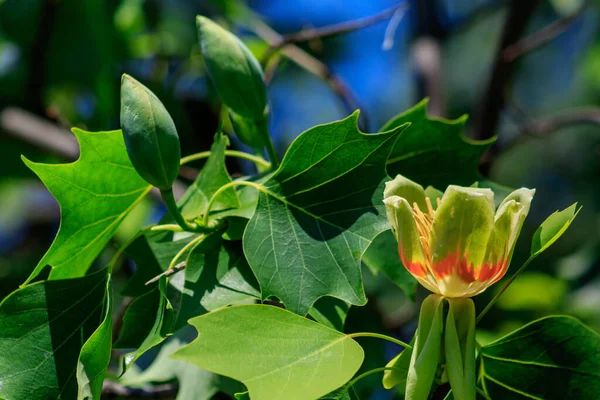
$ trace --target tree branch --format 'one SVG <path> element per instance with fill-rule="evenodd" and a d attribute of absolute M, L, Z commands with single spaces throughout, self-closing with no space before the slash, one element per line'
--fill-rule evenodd
<path fill-rule="evenodd" d="M 288 44 L 281 48 L 281 53 L 289 59 L 304 69 L 326 82 L 334 92 L 340 100 L 344 108 L 349 114 L 358 109 L 362 110 L 359 120 L 359 127 L 363 132 L 368 128 L 368 117 L 357 98 L 345 82 L 339 77 L 333 73 L 327 65 L 294 44 Z M 284 41 L 284 37 L 256 17 L 249 23 L 250 27 L 260 38 L 273 45 Z M 270 71 L 269 77 L 272 77 L 274 71 Z"/>
<path fill-rule="evenodd" d="M 581 16 L 582 16 L 589 7 L 589 2 L 586 2 L 578 11 L 570 15 L 560 19 L 550 24 L 538 31 L 520 40 L 504 49 L 502 54 L 504 62 L 511 62 L 523 55 L 531 52 L 545 45 L 567 30 L 569 26 Z"/>
<path fill-rule="evenodd" d="M 519 127 L 519 131 L 527 134 L 540 136 L 551 133 L 562 128 L 576 125 L 591 124 L 600 125 L 600 108 L 596 107 L 587 107 L 584 108 L 569 110 L 561 112 L 560 114 L 531 121 L 525 123 Z"/>
<path fill-rule="evenodd" d="M 506 61 L 503 56 L 504 49 L 514 44 L 518 40 L 535 10 L 540 0 L 511 0 L 508 12 L 501 36 L 499 47 L 497 51 L 491 77 L 485 92 L 480 103 L 480 110 L 475 114 L 474 129 L 474 137 L 477 139 L 485 139 L 493 137 L 499 120 L 499 114 L 505 104 L 505 86 L 512 76 L 514 63 Z"/>
<path fill-rule="evenodd" d="M 102 389 L 102 398 L 109 398 L 109 399 L 122 397 L 129 398 L 156 399 L 174 398 L 177 394 L 178 390 L 178 385 L 172 384 L 166 384 L 154 386 L 148 389 L 136 388 L 130 388 L 113 381 L 105 380 Z"/>
<path fill-rule="evenodd" d="M 371 16 L 327 26 L 319 28 L 306 29 L 299 32 L 281 36 L 278 41 L 272 42 L 269 48 L 263 57 L 263 66 L 269 60 L 273 53 L 286 46 L 292 44 L 297 44 L 307 42 L 313 40 L 326 38 L 341 35 L 368 27 L 393 16 L 405 12 L 409 4 L 405 1 L 398 5 Z"/>

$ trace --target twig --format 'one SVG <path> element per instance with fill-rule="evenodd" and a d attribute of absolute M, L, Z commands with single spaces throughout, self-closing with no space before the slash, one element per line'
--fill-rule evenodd
<path fill-rule="evenodd" d="M 324 81 L 328 84 L 340 100 L 345 109 L 349 114 L 358 109 L 362 110 L 359 120 L 359 128 L 364 131 L 368 125 L 368 118 L 366 113 L 355 96 L 343 80 L 335 75 L 328 66 L 305 51 L 293 44 L 290 44 L 281 49 L 281 53 L 298 65 Z M 253 19 L 249 27 L 262 39 L 269 43 L 278 43 L 283 40 L 283 37 L 263 22 L 258 19 Z"/>
<path fill-rule="evenodd" d="M 431 98 L 428 107 L 428 114 L 432 116 L 443 117 L 446 109 L 445 104 L 444 87 L 442 65 L 442 52 L 441 47 L 437 40 L 431 37 L 424 37 L 417 40 L 413 46 L 412 55 L 416 69 L 422 79 L 425 96 Z"/>
<path fill-rule="evenodd" d="M 534 135 L 542 135 L 550 133 L 562 128 L 575 125 L 590 124 L 600 125 L 600 108 L 596 107 L 586 107 L 588 108 L 583 108 L 564 111 L 559 114 L 552 116 L 530 121 L 519 127 L 519 131 L 522 132 Z"/>
<path fill-rule="evenodd" d="M 186 268 L 186 261 L 183 261 L 168 269 L 167 270 L 146 282 L 145 285 L 148 285 L 158 281 L 159 280 L 163 277 L 168 277 Z"/>
<path fill-rule="evenodd" d="M 120 397 L 131 398 L 156 399 L 173 398 L 177 395 L 178 389 L 178 385 L 174 384 L 169 384 L 157 385 L 147 389 L 139 388 L 130 388 L 113 381 L 105 380 L 102 389 L 102 398 L 116 398 Z"/>
<path fill-rule="evenodd" d="M 282 36 L 278 41 L 272 42 L 269 48 L 263 56 L 263 65 L 267 64 L 266 63 L 275 52 L 284 47 L 291 44 L 297 44 L 319 39 L 341 35 L 368 27 L 393 16 L 398 13 L 403 13 L 408 7 L 408 3 L 405 1 L 398 5 L 371 16 L 327 26 L 319 28 L 308 29 L 295 33 Z"/>
<path fill-rule="evenodd" d="M 571 15 L 561 18 L 538 31 L 520 40 L 504 49 L 502 54 L 505 62 L 511 62 L 523 55 L 531 52 L 545 45 L 567 30 L 568 27 L 581 16 L 582 16 L 589 7 L 589 2 L 586 2 L 579 10 Z"/>
<path fill-rule="evenodd" d="M 514 44 L 518 40 L 525 28 L 530 18 L 533 14 L 540 0 L 511 0 L 510 5 L 502 33 L 493 68 L 492 74 L 485 92 L 480 103 L 482 105 L 475 116 L 474 129 L 474 138 L 479 139 L 485 139 L 493 137 L 499 120 L 499 114 L 505 104 L 505 86 L 512 76 L 514 63 L 506 61 L 503 56 L 503 50 Z"/>
<path fill-rule="evenodd" d="M 27 111 L 17 108 L 10 107 L 3 110 L 0 114 L 0 127 L 16 137 L 39 147 L 57 154 L 68 159 L 76 159 L 79 155 L 79 147 L 76 139 L 72 133 L 67 130 L 60 127 L 55 124 Z"/>

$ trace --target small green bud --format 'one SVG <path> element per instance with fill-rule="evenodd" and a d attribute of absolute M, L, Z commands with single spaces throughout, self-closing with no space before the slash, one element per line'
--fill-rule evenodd
<path fill-rule="evenodd" d="M 222 101 L 236 114 L 249 120 L 258 121 L 264 119 L 267 104 L 266 97 L 266 89 L 260 64 L 240 39 L 207 18 L 198 15 L 197 22 L 200 48 L 202 53 L 207 71 Z"/>
<path fill-rule="evenodd" d="M 121 99 L 120 122 L 129 158 L 139 175 L 150 184 L 162 190 L 169 190 L 178 174 L 180 163 L 180 145 L 176 128 L 172 119 L 162 103 L 149 89 L 125 73 L 122 78 L 121 89 Z"/>
<path fill-rule="evenodd" d="M 268 140 L 268 121 L 266 117 L 261 120 L 250 120 L 241 116 L 229 109 L 229 117 L 236 135 L 240 141 L 255 150 L 262 150 Z"/>

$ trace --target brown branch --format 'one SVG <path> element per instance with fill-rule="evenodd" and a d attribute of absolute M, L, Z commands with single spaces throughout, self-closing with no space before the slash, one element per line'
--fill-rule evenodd
<path fill-rule="evenodd" d="M 505 104 L 505 86 L 512 76 L 514 63 L 506 61 L 503 56 L 504 49 L 516 43 L 521 35 L 539 3 L 539 0 L 511 0 L 505 23 L 502 32 L 493 67 L 492 74 L 484 94 L 480 103 L 480 108 L 475 116 L 474 127 L 474 137 L 477 139 L 485 139 L 493 137 L 499 120 L 500 112 Z"/>
<path fill-rule="evenodd" d="M 276 41 L 271 43 L 269 48 L 263 57 L 263 66 L 275 52 L 284 47 L 291 44 L 298 44 L 318 39 L 322 39 L 341 35 L 371 26 L 383 20 L 391 17 L 398 13 L 404 12 L 408 7 L 408 3 L 405 1 L 398 5 L 371 16 L 327 26 L 319 28 L 306 29 L 296 33 L 289 34 L 282 36 Z"/>
<path fill-rule="evenodd" d="M 556 115 L 526 122 L 519 127 L 519 131 L 527 134 L 540 136 L 551 133 L 560 129 L 563 128 L 576 125 L 589 124 L 600 125 L 600 108 L 596 107 L 587 107 L 585 108 L 575 109 L 562 112 Z"/>
<path fill-rule="evenodd" d="M 359 120 L 359 128 L 364 131 L 368 125 L 368 119 L 366 113 L 355 96 L 343 80 L 334 74 L 328 66 L 305 51 L 293 44 L 290 44 L 281 49 L 281 53 L 298 65 L 324 81 L 328 84 L 340 100 L 346 110 L 349 114 L 358 109 L 362 110 Z M 250 28 L 262 39 L 269 43 L 277 43 L 282 40 L 282 36 L 263 22 L 258 19 L 254 19 L 250 24 Z"/>
<path fill-rule="evenodd" d="M 158 281 L 159 280 L 163 277 L 168 277 L 173 275 L 178 272 L 183 270 L 186 266 L 186 261 L 182 261 L 182 262 L 167 270 L 146 282 L 145 285 L 148 285 Z"/>
<path fill-rule="evenodd" d="M 178 391 L 178 385 L 172 384 L 166 384 L 154 386 L 146 389 L 140 388 L 130 388 L 113 381 L 105 380 L 102 389 L 102 398 L 110 399 L 122 397 L 127 398 L 158 399 L 176 398 L 175 397 Z"/>
<path fill-rule="evenodd" d="M 425 96 L 431 98 L 428 107 L 428 114 L 432 116 L 441 117 L 445 116 L 446 106 L 444 91 L 444 87 L 442 63 L 442 50 L 440 44 L 433 37 L 423 37 L 415 41 L 412 51 L 412 58 L 414 61 L 415 68 L 422 79 Z"/>
<path fill-rule="evenodd" d="M 569 26 L 581 16 L 582 16 L 589 7 L 589 2 L 586 2 L 579 10 L 571 15 L 562 18 L 550 24 L 538 31 L 520 40 L 504 49 L 502 54 L 504 62 L 511 62 L 523 55 L 531 52 L 547 44 L 567 30 Z"/>

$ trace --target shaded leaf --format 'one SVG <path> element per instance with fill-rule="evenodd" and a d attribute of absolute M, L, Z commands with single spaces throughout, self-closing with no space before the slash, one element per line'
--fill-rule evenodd
<path fill-rule="evenodd" d="M 187 219 L 192 219 L 203 214 L 208 203 L 213 194 L 221 187 L 231 181 L 225 165 L 225 151 L 229 144 L 229 139 L 221 133 L 218 133 L 211 148 L 211 154 L 193 183 L 179 202 L 182 214 Z M 240 206 L 235 190 L 231 188 L 219 194 L 211 209 L 214 211 L 231 208 L 236 208 Z"/>
<path fill-rule="evenodd" d="M 344 330 L 344 325 L 350 306 L 349 304 L 339 299 L 331 297 L 323 297 L 316 301 L 308 314 L 320 323 L 333 329 L 343 332 Z"/>
<path fill-rule="evenodd" d="M 198 331 L 198 339 L 174 354 L 173 358 L 189 362 L 207 370 L 239 380 L 246 385 L 253 400 L 270 399 L 308 400 L 317 399 L 346 383 L 359 368 L 364 358 L 364 351 L 353 339 L 341 333 L 277 307 L 262 305 L 246 305 L 226 308 L 189 320 Z"/>
<path fill-rule="evenodd" d="M 181 299 L 177 308 L 176 329 L 187 324 L 188 319 L 225 306 L 246 301 L 260 298 L 260 293 L 256 279 L 248 265 L 243 253 L 240 242 L 230 242 L 222 239 L 222 232 L 215 232 L 207 237 L 189 253 L 184 274 L 178 274 L 170 279 L 170 285 L 181 292 Z"/>
<path fill-rule="evenodd" d="M 92 275 L 80 278 L 39 282 L 15 291 L 0 303 L 0 397 L 13 400 L 45 400 L 55 398 L 78 398 L 78 395 L 97 394 L 110 356 L 110 330 L 106 331 L 107 323 L 110 319 L 109 308 L 109 271 L 105 269 Z"/>
<path fill-rule="evenodd" d="M 260 187 L 259 201 L 256 210 L 245 231 L 243 242 L 245 254 L 261 286 L 263 299 L 276 295 L 293 312 L 304 315 L 319 297 L 334 296 L 354 305 L 364 305 L 366 300 L 362 283 L 360 257 L 376 235 L 389 227 L 382 202 L 384 182 L 387 178 L 385 164 L 390 151 L 402 127 L 386 133 L 370 135 L 360 133 L 357 128 L 358 112 L 344 120 L 312 128 L 301 135 L 293 142 L 276 173 Z"/>
<path fill-rule="evenodd" d="M 581 208 L 577 209 L 577 202 L 569 207 L 561 211 L 556 211 L 551 215 L 539 226 L 534 235 L 532 240 L 531 253 L 532 256 L 537 256 L 548 248 L 566 231 L 573 221 Z"/>
<path fill-rule="evenodd" d="M 362 262 L 373 271 L 381 271 L 393 282 L 404 291 L 405 294 L 414 301 L 417 284 L 416 280 L 403 265 L 398 254 L 398 242 L 390 229 L 378 235 L 367 249 L 362 258 Z"/>
<path fill-rule="evenodd" d="M 541 318 L 496 341 L 482 347 L 481 353 L 480 378 L 484 391 L 493 399 L 542 399 L 546 400 L 559 399 L 593 399 L 600 393 L 600 336 L 574 318 L 559 316 Z"/>
<path fill-rule="evenodd" d="M 151 187 L 139 176 L 131 164 L 126 151 L 121 131 L 99 132 L 86 132 L 75 128 L 73 131 L 80 143 L 81 153 L 79 160 L 68 164 L 43 164 L 30 161 L 23 157 L 23 160 L 32 171 L 36 173 L 57 200 L 61 208 L 61 225 L 54 242 L 26 281 L 27 283 L 37 276 L 46 265 L 51 265 L 53 269 L 49 279 L 61 279 L 82 276 L 115 232 L 118 226 L 129 212 L 145 195 Z"/>
<path fill-rule="evenodd" d="M 166 279 L 164 276 L 159 282 L 158 287 L 133 301 L 125 314 L 121 333 L 114 345 L 115 348 L 135 348 L 135 350 L 123 356 L 123 373 L 133 365 L 137 359 L 147 351 L 162 342 L 166 337 L 171 332 L 174 320 L 174 311 L 166 295 Z"/>
<path fill-rule="evenodd" d="M 390 155 L 388 162 L 388 173 L 392 176 L 400 174 L 425 186 L 430 185 L 442 190 L 450 184 L 468 186 L 482 178 L 478 171 L 478 167 L 482 154 L 494 143 L 495 138 L 484 141 L 476 141 L 466 138 L 463 134 L 466 116 L 453 121 L 439 118 L 428 118 L 427 113 L 427 98 L 410 109 L 393 118 L 382 127 L 381 131 L 387 131 L 409 122 L 410 126 L 400 137 Z"/>
<path fill-rule="evenodd" d="M 207 400 L 212 399 L 214 395 L 220 391 L 230 393 L 233 391 L 243 389 L 242 385 L 225 377 L 221 377 L 210 372 L 201 369 L 182 361 L 175 360 L 169 357 L 187 343 L 176 336 L 166 342 L 151 365 L 144 371 L 134 376 L 128 372 L 119 380 L 121 384 L 131 387 L 142 387 L 151 383 L 167 382 L 176 379 L 180 382 L 176 400 Z"/>

